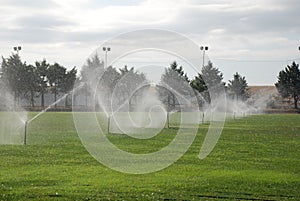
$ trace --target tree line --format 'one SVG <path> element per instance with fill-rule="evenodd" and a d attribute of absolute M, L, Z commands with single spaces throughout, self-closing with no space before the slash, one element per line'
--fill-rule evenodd
<path fill-rule="evenodd" d="M 208 64 L 202 68 L 201 72 L 191 80 L 189 80 L 187 74 L 183 70 L 183 68 L 178 66 L 176 62 L 174 62 L 170 65 L 169 69 L 177 72 L 177 76 L 181 77 L 185 81 L 190 84 L 193 89 L 203 95 L 205 101 L 209 103 L 210 101 L 208 90 L 209 87 L 219 86 L 223 86 L 228 96 L 234 100 L 245 101 L 250 95 L 248 91 L 248 84 L 245 77 L 240 75 L 237 71 L 233 76 L 233 79 L 228 82 L 227 86 L 223 79 L 223 75 L 219 69 L 213 66 L 212 62 L 208 62 Z M 277 77 L 277 82 L 274 84 L 282 98 L 293 99 L 295 109 L 298 109 L 298 102 L 300 98 L 300 73 L 299 64 L 296 64 L 296 62 L 292 62 L 292 64 L 287 66 L 284 70 L 280 71 Z M 204 80 L 203 78 L 207 78 Z"/>
<path fill-rule="evenodd" d="M 111 101 L 113 92 L 118 94 L 118 105 L 130 97 L 140 84 L 145 83 L 150 83 L 144 74 L 137 71 L 133 67 L 129 68 L 127 66 L 117 69 L 111 66 L 105 69 L 104 64 L 97 55 L 88 59 L 82 69 L 78 78 L 76 77 L 77 71 L 76 66 L 68 71 L 65 67 L 57 63 L 49 64 L 45 59 L 41 61 L 36 61 L 34 65 L 23 63 L 18 54 L 14 54 L 7 58 L 2 58 L 0 82 L 0 87 L 10 90 L 13 94 L 15 103 L 21 98 L 26 98 L 30 103 L 31 107 L 35 106 L 34 97 L 40 97 L 40 105 L 45 108 L 45 94 L 50 92 L 54 97 L 55 102 L 59 93 L 67 93 L 72 90 L 76 79 L 80 83 L 87 84 L 92 77 L 101 75 L 101 79 L 96 84 L 102 95 L 105 95 L 108 102 Z M 187 95 L 187 87 L 183 90 L 185 85 L 191 86 L 194 91 L 192 93 L 196 91 L 202 94 L 206 102 L 210 103 L 210 98 L 207 87 L 220 85 L 225 86 L 225 82 L 223 82 L 223 75 L 218 68 L 214 67 L 210 61 L 193 80 L 189 80 L 188 76 L 184 71 L 182 66 L 179 66 L 175 60 L 170 66 L 166 68 L 164 74 L 160 77 L 162 81 L 172 86 L 182 94 Z M 238 99 L 244 100 L 247 96 L 247 83 L 244 77 L 236 73 L 233 80 L 229 81 L 228 89 L 230 95 Z M 89 88 L 82 89 L 86 98 L 92 94 Z M 204 82 L 203 75 L 209 78 Z M 170 106 L 170 97 L 168 97 L 168 103 Z M 204 101 L 199 98 L 199 102 Z M 174 105 L 176 100 L 172 100 Z M 86 106 L 88 104 L 86 100 Z"/>
<path fill-rule="evenodd" d="M 134 67 L 129 68 L 125 65 L 124 67 L 120 68 L 116 68 L 112 66 L 104 67 L 104 62 L 96 55 L 86 60 L 85 64 L 82 68 L 78 80 L 81 86 L 77 94 L 85 97 L 85 107 L 88 108 L 88 100 L 91 95 L 92 97 L 94 92 L 100 97 L 96 97 L 101 99 L 102 104 L 108 106 L 113 100 L 115 105 L 119 105 L 123 104 L 126 100 L 130 100 L 131 97 L 140 84 L 149 82 L 144 74 L 134 69 Z M 113 99 L 112 95 L 115 95 L 115 98 Z M 74 96 L 77 98 L 78 95 Z"/>
<path fill-rule="evenodd" d="M 245 78 L 236 72 L 233 76 L 233 80 L 229 80 L 228 86 L 223 80 L 223 75 L 220 70 L 216 67 L 214 67 L 213 63 L 209 61 L 202 69 L 194 78 L 190 80 L 186 73 L 184 72 L 183 67 L 178 65 L 179 64 L 175 61 L 169 65 L 171 67 L 166 68 L 165 72 L 162 76 L 162 82 L 166 83 L 179 91 L 180 94 L 187 96 L 191 96 L 191 94 L 198 94 L 198 102 L 201 107 L 205 103 L 210 104 L 211 100 L 211 95 L 208 89 L 212 89 L 217 93 L 224 89 L 229 97 L 238 101 L 245 101 L 249 97 L 248 88 L 248 84 Z M 191 86 L 192 90 L 189 90 Z M 174 103 L 174 100 L 171 101 Z"/>
<path fill-rule="evenodd" d="M 36 61 L 33 65 L 22 62 L 18 54 L 14 54 L 7 58 L 2 57 L 0 80 L 0 89 L 9 89 L 13 94 L 16 103 L 21 98 L 26 98 L 32 107 L 35 105 L 34 98 L 40 96 L 41 106 L 45 107 L 45 100 L 44 95 L 50 92 L 54 97 L 55 102 L 59 93 L 67 93 L 72 90 L 76 80 L 84 84 L 88 83 L 92 76 L 97 76 L 102 75 L 100 82 L 96 83 L 99 91 L 107 97 L 107 101 L 110 101 L 114 91 L 119 94 L 119 103 L 123 102 L 130 97 L 139 84 L 149 82 L 144 74 L 137 71 L 133 67 L 129 68 L 126 66 L 118 69 L 111 66 L 104 68 L 104 64 L 97 55 L 87 60 L 85 64 L 82 68 L 78 79 L 76 66 L 69 70 L 57 63 L 49 64 L 45 59 L 41 61 Z M 201 94 L 201 98 L 197 99 L 201 106 L 203 102 L 210 103 L 210 96 L 208 89 L 216 86 L 225 88 L 228 97 L 240 101 L 245 101 L 249 97 L 248 88 L 248 84 L 245 77 L 236 72 L 233 76 L 232 80 L 228 80 L 227 86 L 224 80 L 222 72 L 210 62 L 202 68 L 200 72 L 191 80 L 183 68 L 174 60 L 161 76 L 161 81 L 179 90 L 181 94 L 186 95 L 193 93 Z M 299 64 L 293 62 L 292 65 L 288 65 L 285 69 L 279 72 L 278 80 L 275 84 L 278 91 L 283 98 L 292 98 L 294 101 L 294 108 L 298 109 L 298 103 L 300 96 L 300 75 Z M 174 105 L 175 100 L 170 100 L 175 97 L 168 96 L 168 105 L 172 101 Z M 87 88 L 84 95 L 88 97 L 91 92 Z M 188 89 L 192 87 L 192 92 Z"/>
<path fill-rule="evenodd" d="M 24 98 L 29 100 L 31 107 L 35 106 L 34 97 L 40 97 L 42 107 L 45 107 L 45 100 L 44 95 L 49 92 L 53 94 L 55 102 L 59 93 L 67 93 L 71 91 L 73 87 L 76 78 L 77 70 L 75 66 L 70 70 L 68 70 L 63 66 L 57 63 L 49 64 L 45 59 L 41 61 L 36 61 L 34 65 L 23 62 L 18 54 L 14 54 L 7 58 L 2 57 L 1 71 L 0 82 L 0 87 L 2 90 L 11 91 L 13 95 L 15 102 L 19 102 L 20 99 Z"/>
<path fill-rule="evenodd" d="M 184 71 L 183 67 L 178 65 L 179 64 L 175 61 L 170 64 L 170 66 L 165 68 L 165 72 L 161 76 L 160 86 L 166 85 L 177 91 L 179 94 L 188 98 L 196 95 L 199 106 L 202 107 L 206 103 L 210 104 L 210 95 L 207 89 L 216 86 L 225 87 L 228 95 L 234 99 L 241 101 L 246 100 L 249 95 L 247 90 L 248 85 L 246 79 L 238 73 L 235 74 L 232 80 L 230 80 L 228 86 L 225 86 L 225 82 L 223 80 L 223 75 L 218 68 L 213 66 L 212 61 L 202 68 L 201 72 L 191 80 Z M 113 104 L 118 105 L 123 104 L 126 100 L 130 100 L 130 108 L 132 105 L 131 99 L 132 100 L 138 97 L 136 95 L 143 93 L 135 93 L 136 90 L 139 90 L 138 86 L 142 84 L 150 86 L 150 82 L 144 74 L 135 70 L 134 67 L 128 68 L 127 66 L 117 69 L 111 66 L 110 66 L 105 69 L 103 63 L 96 54 L 95 56 L 87 60 L 81 71 L 79 80 L 82 83 L 93 86 L 97 85 L 97 90 L 99 90 L 103 100 L 101 100 L 102 104 L 106 103 L 111 104 L 111 101 L 117 101 Z M 177 104 L 175 94 L 165 88 L 161 87 L 158 89 L 159 96 L 161 100 L 167 107 L 170 111 Z M 88 98 L 91 94 L 88 87 L 83 87 L 81 94 L 84 94 L 86 101 L 85 106 L 88 106 Z M 99 83 L 88 83 L 92 80 L 96 80 L 94 76 L 99 78 Z M 112 98 L 113 93 L 116 95 L 114 100 Z M 207 79 L 203 79 L 204 75 Z"/>

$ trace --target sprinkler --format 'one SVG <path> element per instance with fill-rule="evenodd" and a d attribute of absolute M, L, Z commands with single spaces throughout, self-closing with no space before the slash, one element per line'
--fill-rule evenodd
<path fill-rule="evenodd" d="M 168 130 L 170 127 L 169 116 L 169 112 L 167 112 L 167 124 Z"/>
<path fill-rule="evenodd" d="M 32 121 L 36 119 L 41 115 L 43 114 L 55 105 L 67 97 L 68 93 L 65 94 L 65 95 L 50 105 L 45 109 L 40 112 L 36 115 L 30 119 L 26 121 L 25 120 L 24 131 L 24 145 L 28 144 L 27 143 L 27 128 L 28 124 L 32 122 Z"/>
<path fill-rule="evenodd" d="M 111 116 L 109 114 L 108 119 L 108 134 L 110 134 L 110 122 Z"/>
<path fill-rule="evenodd" d="M 24 130 L 24 145 L 26 145 L 27 141 L 27 129 L 28 121 L 25 121 Z"/>

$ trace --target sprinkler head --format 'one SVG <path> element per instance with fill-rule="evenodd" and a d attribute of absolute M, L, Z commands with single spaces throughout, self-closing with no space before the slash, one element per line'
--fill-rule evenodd
<path fill-rule="evenodd" d="M 24 145 L 28 144 L 27 143 L 27 126 L 28 122 L 26 119 L 24 127 Z"/>

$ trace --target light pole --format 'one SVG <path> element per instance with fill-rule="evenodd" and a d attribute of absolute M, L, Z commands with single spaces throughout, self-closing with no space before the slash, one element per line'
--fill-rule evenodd
<path fill-rule="evenodd" d="M 21 46 L 16 46 L 12 48 L 14 49 L 13 50 L 17 52 L 18 55 L 20 50 L 21 50 Z"/>
<path fill-rule="evenodd" d="M 200 46 L 200 49 L 203 53 L 203 59 L 202 57 L 203 61 L 202 66 L 204 69 L 204 63 L 205 55 L 205 51 L 208 51 L 208 46 Z M 203 110 L 202 117 L 202 124 L 204 124 L 204 121 L 205 115 Z"/>
<path fill-rule="evenodd" d="M 103 47 L 103 51 L 105 52 L 105 63 L 106 69 L 108 67 L 107 62 L 107 56 L 108 52 L 112 49 L 109 47 Z"/>
<path fill-rule="evenodd" d="M 200 49 L 203 53 L 203 66 L 201 67 L 204 67 L 204 63 L 205 51 L 208 51 L 208 46 L 200 46 Z"/>

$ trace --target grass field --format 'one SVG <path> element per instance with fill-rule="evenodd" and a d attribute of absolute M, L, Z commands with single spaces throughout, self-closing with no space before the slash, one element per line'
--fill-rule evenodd
<path fill-rule="evenodd" d="M 200 125 L 196 139 L 186 154 L 170 167 L 158 172 L 141 175 L 133 175 L 116 172 L 100 164 L 85 150 L 80 141 L 75 130 L 71 113 L 53 113 L 49 112 L 41 116 L 30 124 L 28 128 L 28 145 L 0 145 L 0 200 L 154 200 L 300 200 L 300 115 L 257 115 L 226 122 L 221 138 L 212 153 L 202 161 L 198 159 L 199 151 L 208 128 L 208 124 Z M 109 135 L 109 139 L 120 148 L 137 153 L 147 153 L 167 145 L 173 138 L 177 130 L 173 128 L 163 130 L 161 134 L 149 140 L 137 141 L 123 135 Z M 30 112 L 30 116 L 36 115 Z"/>

